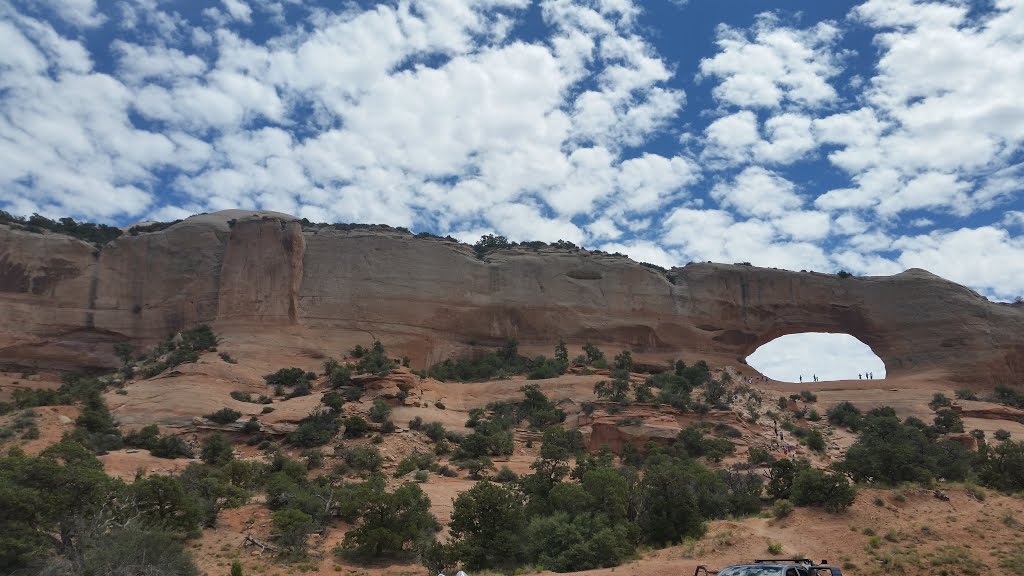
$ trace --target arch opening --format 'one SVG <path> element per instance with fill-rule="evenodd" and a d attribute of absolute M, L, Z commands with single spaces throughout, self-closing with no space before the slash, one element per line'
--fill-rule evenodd
<path fill-rule="evenodd" d="M 876 380 L 885 379 L 885 366 L 881 359 L 864 343 L 853 336 L 843 333 L 820 333 L 808 332 L 781 336 L 759 347 L 745 359 L 747 364 L 773 380 L 792 383 L 820 381 L 853 380 L 872 378 Z"/>

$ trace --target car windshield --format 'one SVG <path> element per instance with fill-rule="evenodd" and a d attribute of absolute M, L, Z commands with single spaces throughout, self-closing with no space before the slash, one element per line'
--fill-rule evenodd
<path fill-rule="evenodd" d="M 725 568 L 718 573 L 718 576 L 779 576 L 782 572 L 780 566 L 764 565 L 748 565 L 746 566 L 736 566 Z"/>

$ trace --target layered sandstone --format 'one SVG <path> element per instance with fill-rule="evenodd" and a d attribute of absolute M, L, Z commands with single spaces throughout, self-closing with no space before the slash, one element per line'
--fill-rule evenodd
<path fill-rule="evenodd" d="M 200 323 L 210 323 L 226 334 L 288 329 L 326 335 L 349 333 L 377 337 L 411 355 L 418 364 L 436 361 L 467 345 L 493 345 L 508 337 L 547 347 L 559 338 L 631 347 L 634 351 L 717 356 L 739 361 L 763 343 L 785 334 L 811 331 L 848 333 L 867 343 L 884 362 L 889 376 L 927 371 L 942 379 L 982 385 L 1019 382 L 1024 366 L 1024 307 L 992 302 L 964 287 L 915 268 L 891 277 L 851 277 L 706 263 L 693 264 L 663 272 L 615 255 L 547 248 L 502 250 L 480 258 L 466 245 L 385 228 L 345 230 L 308 226 L 284 214 L 230 211 L 193 217 L 162 231 L 124 236 L 101 248 L 55 234 L 35 234 L 0 226 L 0 311 L 6 321 L 0 327 L 0 363 L 53 366 L 112 365 L 111 343 L 126 339 L 146 343 Z"/>

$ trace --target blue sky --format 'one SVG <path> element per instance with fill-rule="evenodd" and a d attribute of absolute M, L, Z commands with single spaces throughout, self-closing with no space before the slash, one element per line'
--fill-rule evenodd
<path fill-rule="evenodd" d="M 494 232 L 516 240 L 567 240 L 665 266 L 707 260 L 880 276 L 919 266 L 1003 301 L 1024 294 L 1024 211 L 1021 201 L 1024 156 L 1024 0 L 903 0 L 754 2 L 749 0 L 409 0 L 376 3 L 224 0 L 201 3 L 167 0 L 0 0 L 0 209 L 123 224 L 228 208 L 279 210 L 322 222 L 380 222 L 472 240 Z"/>

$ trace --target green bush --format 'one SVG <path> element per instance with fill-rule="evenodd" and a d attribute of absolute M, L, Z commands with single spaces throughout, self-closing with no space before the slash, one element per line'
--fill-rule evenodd
<path fill-rule="evenodd" d="M 446 431 L 441 423 L 436 421 L 422 426 L 422 431 L 431 441 L 438 442 L 446 437 Z M 412 423 L 410 423 L 410 427 L 412 428 Z"/>
<path fill-rule="evenodd" d="M 500 483 L 514 482 L 518 480 L 518 475 L 507 466 L 502 466 L 500 470 L 493 476 L 493 481 Z"/>
<path fill-rule="evenodd" d="M 371 426 L 366 420 L 359 416 L 352 416 L 343 420 L 345 428 L 344 436 L 347 438 L 359 438 L 364 436 L 371 430 Z"/>
<path fill-rule="evenodd" d="M 790 515 L 794 509 L 794 505 L 788 500 L 782 499 L 784 500 L 777 500 L 772 507 L 772 514 L 777 519 L 781 519 Z"/>
<path fill-rule="evenodd" d="M 797 473 L 793 482 L 792 493 L 793 502 L 800 506 L 820 506 L 830 512 L 840 512 L 851 506 L 855 499 L 855 492 L 846 477 L 839 473 L 829 473 L 811 468 L 804 468 Z"/>
<path fill-rule="evenodd" d="M 263 376 L 268 385 L 294 386 L 306 380 L 306 373 L 303 369 L 295 367 L 283 368 L 274 373 Z"/>
<path fill-rule="evenodd" d="M 333 411 L 317 409 L 298 422 L 297 428 L 286 436 L 286 441 L 293 445 L 304 447 L 314 447 L 323 445 L 330 441 L 340 430 L 342 422 Z"/>
<path fill-rule="evenodd" d="M 273 534 L 278 544 L 286 551 L 292 553 L 304 553 L 308 536 L 315 530 L 315 520 L 308 514 L 300 510 L 289 508 L 272 513 L 272 526 Z"/>
<path fill-rule="evenodd" d="M 358 446 L 345 449 L 342 454 L 345 462 L 354 469 L 370 472 L 377 472 L 383 463 L 383 458 L 378 449 L 372 446 Z"/>
<path fill-rule="evenodd" d="M 973 391 L 969 389 L 959 389 L 955 391 L 955 398 L 963 400 L 978 400 L 977 394 Z"/>
<path fill-rule="evenodd" d="M 826 450 L 826 442 L 821 432 L 815 429 L 811 429 L 807 434 L 805 438 L 806 444 L 808 448 L 815 452 L 822 453 Z"/>
<path fill-rule="evenodd" d="M 227 424 L 235 422 L 241 417 L 241 412 L 226 407 L 206 416 L 206 418 L 216 423 L 223 424 Z"/>
<path fill-rule="evenodd" d="M 220 433 L 216 433 L 207 437 L 202 441 L 200 459 L 207 464 L 216 466 L 224 464 L 234 459 L 233 446 L 230 440 L 226 435 Z"/>
<path fill-rule="evenodd" d="M 843 401 L 830 408 L 827 412 L 827 418 L 830 423 L 835 426 L 848 428 L 854 431 L 859 431 L 862 423 L 862 418 L 861 411 L 848 401 Z"/>
<path fill-rule="evenodd" d="M 931 401 L 929 405 L 933 410 L 937 410 L 938 408 L 951 406 L 952 402 L 946 395 L 940 392 L 934 393 Z"/>
<path fill-rule="evenodd" d="M 941 434 L 955 432 L 961 433 L 965 430 L 961 417 L 954 411 L 948 408 L 937 411 L 934 421 L 934 428 Z"/>
<path fill-rule="evenodd" d="M 379 423 L 382 423 L 388 420 L 392 412 L 391 408 L 383 399 L 375 399 L 369 412 L 369 416 L 371 421 Z"/>

